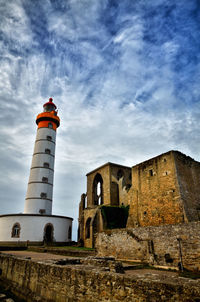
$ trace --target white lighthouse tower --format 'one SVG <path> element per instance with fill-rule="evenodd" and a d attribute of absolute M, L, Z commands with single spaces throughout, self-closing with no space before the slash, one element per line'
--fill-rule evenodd
<path fill-rule="evenodd" d="M 44 214 L 51 215 L 52 213 L 53 182 L 54 174 L 55 144 L 56 146 L 56 130 L 60 124 L 60 120 L 57 115 L 56 106 L 53 102 L 51 97 L 48 102 L 43 105 L 44 109 L 44 112 L 39 114 L 36 119 L 36 122 L 38 126 L 35 144 L 30 173 L 26 198 L 25 207 L 24 213 L 35 214 Z"/>
<path fill-rule="evenodd" d="M 54 168 L 56 137 L 56 131 L 60 124 L 60 120 L 57 114 L 56 107 L 51 97 L 48 102 L 43 105 L 44 110 L 36 117 L 36 122 L 38 126 L 33 155 L 30 172 L 26 197 L 24 213 L 22 214 L 10 214 L 0 215 L 0 242 L 22 244 L 38 244 L 49 243 L 53 244 L 60 243 L 65 243 L 71 241 L 72 227 L 72 223 L 73 219 L 71 217 L 52 215 L 53 188 Z"/>

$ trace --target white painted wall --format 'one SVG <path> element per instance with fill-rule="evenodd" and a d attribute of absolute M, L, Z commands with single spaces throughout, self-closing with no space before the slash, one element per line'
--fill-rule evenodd
<path fill-rule="evenodd" d="M 37 132 L 34 150 L 31 167 L 30 174 L 27 191 L 26 198 L 24 213 L 27 214 L 39 214 L 40 209 L 45 210 L 45 214 L 51 215 L 52 211 L 53 187 L 54 170 L 55 151 L 56 131 L 52 129 L 48 128 L 38 128 Z M 48 177 L 48 182 L 42 182 L 43 177 Z M 46 199 L 41 197 L 41 193 L 47 194 Z M 50 154 L 45 154 L 45 149 L 50 149 Z M 44 163 L 49 163 L 49 168 L 44 168 Z M 52 140 L 51 141 L 47 139 L 47 136 L 51 136 Z"/>
<path fill-rule="evenodd" d="M 50 136 L 52 137 L 52 141 L 55 142 L 56 140 L 56 131 L 52 129 L 48 128 L 44 127 L 46 128 L 41 128 L 37 129 L 36 141 L 37 140 L 42 139 L 46 139 L 46 136 Z"/>
<path fill-rule="evenodd" d="M 43 177 L 47 177 L 48 179 L 48 183 L 53 184 L 53 178 L 54 174 L 52 170 L 48 169 L 39 168 L 37 169 L 32 169 L 31 174 L 29 180 L 29 182 L 39 181 L 43 181 L 42 180 Z"/>
<path fill-rule="evenodd" d="M 29 215 L 29 213 L 40 214 L 40 211 L 41 209 L 46 211 L 45 214 L 47 215 L 51 215 L 52 207 L 52 201 L 51 201 L 44 199 L 30 199 L 26 200 L 26 206 L 25 210 L 27 210 Z M 25 214 L 27 214 L 26 211 Z"/>
<path fill-rule="evenodd" d="M 36 241 L 40 242 L 43 241 L 44 235 L 44 229 L 47 223 L 51 223 L 54 228 L 54 242 L 66 242 L 70 241 L 68 238 L 68 232 L 70 225 L 72 228 L 72 220 L 69 218 L 65 218 L 57 216 L 52 216 L 52 217 L 37 215 L 39 216 L 35 216 L 20 214 L 22 215 L 10 215 L 0 216 L 0 241 L 9 242 L 7 241 L 13 242 L 28 241 L 26 240 L 32 241 Z M 13 238 L 11 237 L 13 225 L 16 223 L 19 223 L 21 228 L 20 233 L 20 238 Z"/>

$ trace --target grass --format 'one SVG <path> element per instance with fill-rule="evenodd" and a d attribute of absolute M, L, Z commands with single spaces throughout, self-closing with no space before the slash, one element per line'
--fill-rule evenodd
<path fill-rule="evenodd" d="M 46 247 L 42 246 L 35 246 L 34 245 L 33 250 L 35 250 L 35 248 L 43 249 L 47 249 L 50 248 L 48 249 L 63 250 L 77 250 L 80 251 L 78 250 L 82 251 L 80 250 L 87 251 L 93 251 L 96 249 L 92 248 L 81 247 L 75 246 L 44 246 Z M 30 252 L 32 249 L 32 248 L 30 245 L 28 249 Z"/>

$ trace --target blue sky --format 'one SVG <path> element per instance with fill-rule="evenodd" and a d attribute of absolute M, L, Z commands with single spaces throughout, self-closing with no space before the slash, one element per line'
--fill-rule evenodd
<path fill-rule="evenodd" d="M 179 150 L 199 161 L 200 137 L 199 125 L 200 109 L 200 21 L 200 2 L 196 0 L 151 0 L 125 0 L 121 1 L 97 0 L 33 0 L 0 0 L 0 112 L 1 158 L 0 181 L 1 201 L 0 213 L 18 213 L 23 211 L 30 166 L 36 132 L 35 117 L 42 109 L 42 104 L 52 96 L 59 110 L 62 126 L 58 129 L 55 172 L 53 213 L 74 217 L 74 235 L 77 227 L 78 205 L 81 193 L 86 192 L 86 173 L 108 161 L 130 166 L 172 149 Z"/>

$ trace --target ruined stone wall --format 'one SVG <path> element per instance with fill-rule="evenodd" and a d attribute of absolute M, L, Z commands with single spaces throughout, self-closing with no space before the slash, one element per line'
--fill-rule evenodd
<path fill-rule="evenodd" d="M 132 168 L 132 187 L 128 196 L 130 206 L 128 226 L 129 227 L 154 225 L 173 224 L 181 223 L 184 221 L 183 214 L 183 210 L 177 178 L 174 162 L 173 152 L 169 152 L 137 165 Z M 136 217 L 138 221 L 136 222 Z"/>
<path fill-rule="evenodd" d="M 96 245 L 99 256 L 113 256 L 119 259 L 127 259 L 143 261 L 147 262 L 151 264 L 175 267 L 177 267 L 180 260 L 180 255 L 179 244 L 177 238 L 181 238 L 181 246 L 183 258 L 183 266 L 189 269 L 196 269 L 200 270 L 200 222 L 192 222 L 192 223 L 173 225 L 169 225 L 154 227 L 143 227 L 124 229 L 118 229 L 106 231 L 98 234 Z"/>
<path fill-rule="evenodd" d="M 103 198 L 104 204 L 110 204 L 110 167 L 108 164 L 103 166 L 91 173 L 87 174 L 87 207 L 92 207 L 93 205 L 93 185 L 94 179 L 97 173 L 98 173 L 102 176 L 103 180 Z"/>
<path fill-rule="evenodd" d="M 116 184 L 118 187 L 118 195 L 119 203 L 115 202 L 117 198 L 116 193 L 117 192 L 111 192 L 111 204 L 114 205 L 128 205 L 127 200 L 127 192 L 128 192 L 130 188 L 132 183 L 131 181 L 131 177 L 132 173 L 131 172 L 131 168 L 118 165 L 114 165 L 112 164 L 110 165 L 111 177 L 111 182 L 112 184 Z M 122 172 L 122 177 L 119 176 L 120 172 Z"/>
<path fill-rule="evenodd" d="M 181 198 L 183 201 L 185 216 L 186 217 L 188 221 L 196 221 L 200 220 L 200 167 L 200 163 L 195 161 L 189 157 L 179 152 L 174 153 L 176 169 L 177 173 L 178 181 L 180 189 Z"/>
<path fill-rule="evenodd" d="M 200 286 L 198 281 L 189 282 L 180 279 L 178 282 L 169 281 L 165 283 L 161 281 L 142 278 L 126 275 L 99 270 L 98 267 L 84 266 L 82 268 L 78 265 L 67 265 L 63 266 L 59 265 L 34 262 L 30 260 L 25 260 L 7 256 L 0 255 L 0 267 L 1 273 L 0 280 L 4 280 L 8 286 L 9 283 L 13 292 L 28 302 L 36 301 L 51 302 L 83 302 L 88 301 L 92 302 L 107 301 L 115 302 L 119 301 L 130 302 L 147 302 L 151 301 L 158 302 L 163 301 L 168 302 L 199 301 L 198 298 L 200 295 Z"/>
<path fill-rule="evenodd" d="M 93 208 L 88 208 L 84 210 L 83 230 L 84 246 L 87 247 L 91 248 L 94 247 L 94 243 L 96 239 L 96 233 L 102 231 L 103 229 L 103 223 L 102 219 L 101 210 L 97 207 Z M 87 232 L 86 228 L 86 224 L 89 218 L 90 220 L 91 218 L 90 227 L 90 236 L 91 237 L 87 238 L 86 233 Z"/>

